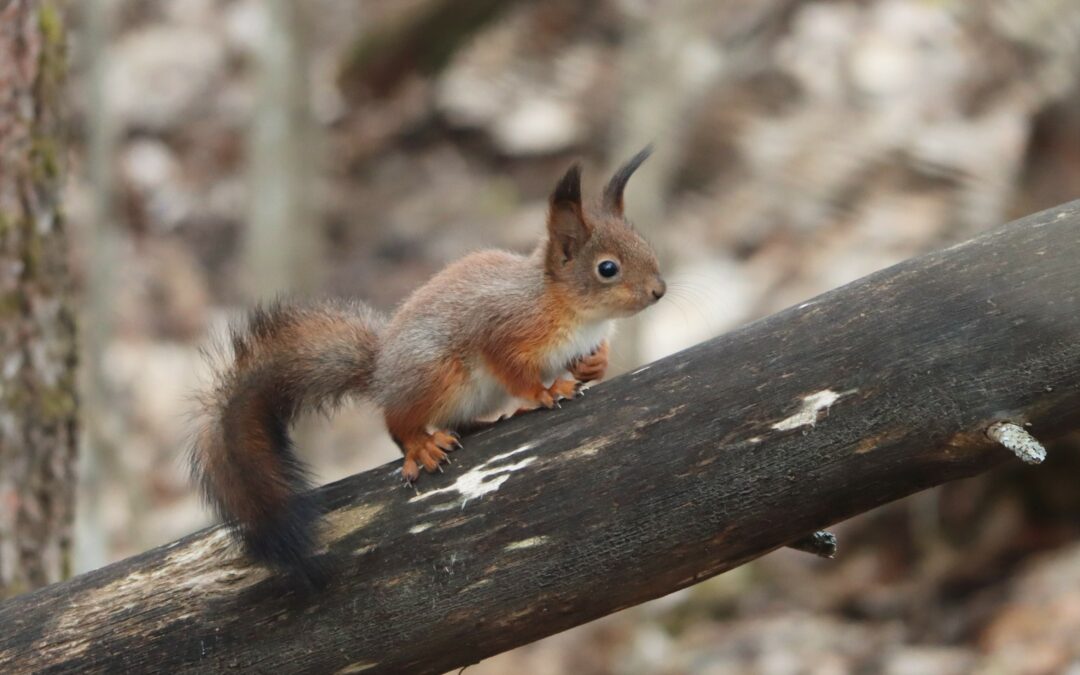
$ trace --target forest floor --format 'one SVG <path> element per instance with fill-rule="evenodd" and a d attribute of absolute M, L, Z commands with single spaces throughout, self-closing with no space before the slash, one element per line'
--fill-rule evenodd
<path fill-rule="evenodd" d="M 188 481 L 184 460 L 191 395 L 209 375 L 199 349 L 270 288 L 297 288 L 301 294 L 358 296 L 387 311 L 444 264 L 482 246 L 527 250 L 541 233 L 548 190 L 572 159 L 585 158 L 587 191 L 599 189 L 605 171 L 649 141 L 659 149 L 628 188 L 628 212 L 660 252 L 672 288 L 671 297 L 625 328 L 613 347 L 618 370 L 659 358 L 911 256 L 955 243 L 1012 218 L 1074 198 L 1080 179 L 1080 8 L 1045 2 L 1030 12 L 1007 0 L 980 0 L 958 8 L 915 0 L 719 2 L 645 11 L 632 1 L 511 3 L 436 66 L 419 67 L 436 41 L 419 32 L 412 59 L 383 58 L 438 0 L 317 0 L 305 5 L 294 36 L 304 57 L 295 93 L 298 144 L 259 149 L 260 116 L 276 100 L 265 78 L 272 18 L 258 0 L 118 0 L 108 5 L 110 29 L 96 48 L 83 23 L 74 26 L 72 112 L 74 170 L 66 195 L 81 286 L 107 266 L 108 294 L 82 300 L 84 324 L 108 337 L 87 359 L 102 375 L 88 384 L 95 411 L 84 467 L 79 529 L 79 569 L 91 568 L 179 537 L 209 522 Z M 467 673 L 1065 673 L 1080 675 L 1080 445 L 1079 439 L 1056 446 L 1043 469 L 1012 468 L 915 496 L 837 526 L 842 553 L 832 562 L 785 550 L 686 590 L 486 661 Z M 306 420 L 297 437 L 323 482 L 398 458 L 373 411 L 350 405 L 330 420 Z M 294 238 L 278 241 L 263 222 L 274 170 L 303 187 L 288 211 Z M 89 243 L 105 228 L 116 241 L 111 261 L 95 260 Z M 252 253 L 260 242 L 285 251 L 283 266 L 270 268 Z M 103 138 L 107 152 L 94 161 L 93 141 Z"/>

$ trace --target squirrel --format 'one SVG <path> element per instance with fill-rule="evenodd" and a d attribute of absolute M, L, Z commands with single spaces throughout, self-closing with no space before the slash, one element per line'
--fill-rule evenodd
<path fill-rule="evenodd" d="M 245 325 L 231 331 L 232 362 L 218 372 L 212 386 L 200 396 L 199 424 L 192 450 L 192 472 L 203 494 L 254 560 L 318 587 L 326 574 L 312 555 L 319 509 L 309 491 L 313 484 L 303 463 L 296 457 L 288 432 L 293 419 L 306 410 L 329 410 L 348 397 L 368 398 L 382 408 L 389 433 L 404 455 L 402 475 L 409 484 L 420 476 L 420 468 L 434 472 L 461 443 L 456 430 L 498 412 L 517 398 L 527 409 L 557 407 L 561 400 L 581 395 L 583 383 L 602 379 L 608 364 L 608 339 L 613 319 L 630 316 L 659 301 L 666 289 L 654 251 L 624 217 L 623 191 L 630 177 L 652 151 L 647 146 L 614 173 L 597 202 L 582 202 L 580 163 L 572 164 L 550 194 L 546 236 L 529 256 L 493 249 L 469 254 L 444 269 L 411 294 L 389 318 L 354 300 L 292 305 L 282 301 L 253 309 Z"/>

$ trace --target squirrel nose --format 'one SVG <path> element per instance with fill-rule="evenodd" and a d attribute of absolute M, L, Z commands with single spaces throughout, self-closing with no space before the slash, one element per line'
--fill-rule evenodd
<path fill-rule="evenodd" d="M 651 291 L 653 297 L 657 300 L 661 299 L 666 292 L 666 282 L 662 279 L 658 277 L 656 286 Z"/>

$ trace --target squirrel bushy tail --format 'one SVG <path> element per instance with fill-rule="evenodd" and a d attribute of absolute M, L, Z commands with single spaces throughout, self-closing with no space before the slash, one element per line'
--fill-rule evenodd
<path fill-rule="evenodd" d="M 288 432 L 290 424 L 300 412 L 327 410 L 347 397 L 366 394 L 371 382 L 384 319 L 365 304 L 343 301 L 295 306 L 281 301 L 251 311 L 246 324 L 231 330 L 232 362 L 219 371 L 215 383 L 200 402 L 200 425 L 192 453 L 192 471 L 205 497 L 226 523 L 238 533 L 251 557 L 288 572 L 310 587 L 322 586 L 325 574 L 311 555 L 315 541 L 315 523 L 321 510 L 308 493 L 311 485 L 307 470 L 294 453 Z"/>

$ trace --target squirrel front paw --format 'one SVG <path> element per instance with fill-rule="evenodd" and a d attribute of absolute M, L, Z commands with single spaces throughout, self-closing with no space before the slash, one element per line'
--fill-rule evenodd
<path fill-rule="evenodd" d="M 609 345 L 605 339 L 591 354 L 578 358 L 570 364 L 569 371 L 573 377 L 582 382 L 600 381 L 604 376 L 609 362 Z"/>
<path fill-rule="evenodd" d="M 567 399 L 583 396 L 582 385 L 584 383 L 571 379 L 558 379 L 549 387 L 545 388 L 541 387 L 537 393 L 532 397 L 537 405 L 520 407 L 509 417 L 515 416 L 542 408 L 552 409 L 561 407 L 560 402 Z"/>
<path fill-rule="evenodd" d="M 572 379 L 556 379 L 552 385 L 541 392 L 537 400 L 540 405 L 548 409 L 560 407 L 560 402 L 567 399 L 580 397 L 583 393 L 581 388 L 583 383 Z"/>
<path fill-rule="evenodd" d="M 411 483 L 419 477 L 419 467 L 422 466 L 430 473 L 440 469 L 443 462 L 449 462 L 448 452 L 462 447 L 459 435 L 451 431 L 438 430 L 430 434 L 418 435 L 401 443 L 405 458 L 402 469 L 402 475 L 407 482 Z"/>

